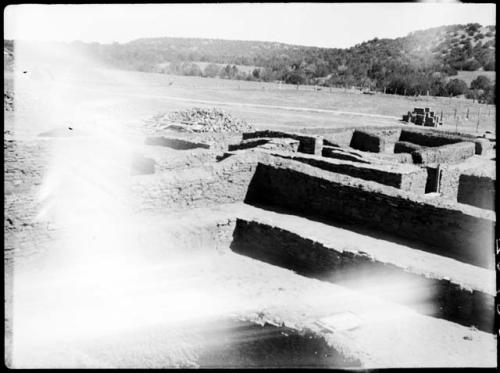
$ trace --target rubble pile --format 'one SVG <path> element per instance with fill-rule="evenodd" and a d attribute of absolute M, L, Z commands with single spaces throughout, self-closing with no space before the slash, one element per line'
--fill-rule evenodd
<path fill-rule="evenodd" d="M 252 131 L 253 127 L 245 121 L 233 117 L 228 113 L 221 109 L 217 108 L 195 108 L 163 114 L 159 114 L 151 119 L 150 124 L 163 129 L 173 130 L 181 132 L 214 132 L 218 133 L 225 132 L 243 132 Z"/>
<path fill-rule="evenodd" d="M 437 127 L 438 125 L 442 125 L 437 115 L 432 111 L 430 111 L 430 108 L 414 108 L 414 111 L 403 115 L 401 119 L 405 122 L 410 122 L 416 125 L 431 127 Z"/>

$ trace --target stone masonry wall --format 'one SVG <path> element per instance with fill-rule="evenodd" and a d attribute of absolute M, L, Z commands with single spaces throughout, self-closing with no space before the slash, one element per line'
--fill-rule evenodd
<path fill-rule="evenodd" d="M 378 165 L 368 165 L 346 161 L 339 161 L 332 159 L 322 159 L 309 156 L 274 154 L 284 158 L 291 159 L 311 165 L 327 171 L 343 174 L 366 180 L 370 180 L 382 184 L 419 194 L 424 194 L 427 176 L 427 171 L 417 166 L 409 165 L 396 165 L 392 166 Z"/>
<path fill-rule="evenodd" d="M 179 138 L 158 136 L 156 137 L 148 137 L 144 140 L 146 145 L 155 145 L 167 147 L 178 150 L 185 150 L 199 148 L 209 149 L 210 145 L 204 143 L 198 142 L 189 141 Z"/>
<path fill-rule="evenodd" d="M 198 207 L 243 201 L 247 192 L 249 183 L 255 171 L 256 163 L 246 158 L 242 159 L 236 155 L 228 158 L 214 166 L 173 171 L 152 175 L 141 175 L 134 178 L 131 189 L 134 196 L 134 204 L 137 211 L 174 209 L 190 207 Z"/>
<path fill-rule="evenodd" d="M 463 141 L 465 140 L 461 136 L 444 133 L 440 133 L 435 131 L 417 130 L 402 130 L 398 141 L 408 142 L 423 146 L 432 147 L 437 147 L 445 145 L 452 144 Z"/>
<path fill-rule="evenodd" d="M 433 297 L 427 301 L 440 306 L 429 309 L 426 304 L 416 304 L 417 311 L 427 313 L 469 326 L 473 325 L 482 330 L 489 332 L 493 332 L 494 308 L 494 296 L 475 290 L 464 289 L 460 285 L 443 278 L 429 278 L 409 271 L 390 263 L 385 263 L 363 254 L 325 246 L 321 243 L 286 230 L 251 220 L 237 219 L 231 249 L 236 252 L 261 260 L 293 270 L 304 275 L 336 283 L 340 281 L 348 286 L 363 281 L 376 281 L 389 275 L 394 281 L 409 282 L 421 289 L 428 289 L 427 293 Z M 389 291 L 386 296 L 391 300 L 398 301 L 392 298 Z"/>
<path fill-rule="evenodd" d="M 495 179 L 485 176 L 462 174 L 459 178 L 457 201 L 463 203 L 479 207 L 484 209 L 495 210 Z"/>
<path fill-rule="evenodd" d="M 243 140 L 255 138 L 288 138 L 295 139 L 300 141 L 299 150 L 297 151 L 310 154 L 321 155 L 323 144 L 323 136 L 311 136 L 300 134 L 277 131 L 263 130 L 265 131 L 257 131 L 253 132 L 243 133 Z"/>
<path fill-rule="evenodd" d="M 417 164 L 444 163 L 451 163 L 458 162 L 471 157 L 475 155 L 475 144 L 472 142 L 460 142 L 458 143 L 450 144 L 437 147 L 426 147 L 413 151 L 412 153 L 413 162 Z"/>
<path fill-rule="evenodd" d="M 5 194 L 14 193 L 18 193 L 26 190 L 30 190 L 33 186 L 37 186 L 41 185 L 46 168 L 47 169 L 53 142 L 59 140 L 43 139 L 20 140 L 6 137 L 4 139 L 4 180 Z"/>
<path fill-rule="evenodd" d="M 332 158 L 351 161 L 356 162 L 368 164 L 371 162 L 367 160 L 360 155 L 352 152 L 343 148 L 330 146 L 323 146 L 322 152 L 322 156 L 328 158 Z"/>
<path fill-rule="evenodd" d="M 363 131 L 355 130 L 350 143 L 350 147 L 363 151 L 373 152 L 377 153 L 384 152 L 386 146 L 384 138 L 374 133 Z"/>
<path fill-rule="evenodd" d="M 20 140 L 5 136 L 4 141 L 4 251 L 4 258 L 7 264 L 16 256 L 29 256 L 38 251 L 43 244 L 51 240 L 54 228 L 49 222 L 43 222 L 35 219 L 40 209 L 41 203 L 38 198 L 44 175 L 49 164 L 53 142 L 59 140 L 47 139 L 30 139 Z"/>
<path fill-rule="evenodd" d="M 350 146 L 348 145 L 350 144 L 354 131 L 354 129 L 350 129 L 341 132 L 324 134 L 324 145 Z"/>
<path fill-rule="evenodd" d="M 260 163 L 257 168 L 249 188 L 245 202 L 252 204 L 260 204 L 284 208 L 292 212 L 346 224 L 360 225 L 370 229 L 375 233 L 380 232 L 429 245 L 427 249 L 469 263 L 487 268 L 494 268 L 494 256 L 493 241 L 495 222 L 494 214 L 475 208 L 445 201 L 428 200 L 394 188 L 367 181 L 363 183 L 344 175 L 321 172 L 305 165 L 299 168 L 293 165 L 275 165 Z"/>

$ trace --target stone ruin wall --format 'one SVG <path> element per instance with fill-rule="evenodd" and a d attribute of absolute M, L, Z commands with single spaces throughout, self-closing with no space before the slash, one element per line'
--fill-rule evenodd
<path fill-rule="evenodd" d="M 49 165 L 51 154 L 52 140 L 17 140 L 4 136 L 4 228 L 5 260 L 10 261 L 14 255 L 20 254 L 27 257 L 45 243 L 51 240 L 54 227 L 50 222 L 42 222 L 36 219 L 41 207 L 40 194 L 43 178 Z"/>
<path fill-rule="evenodd" d="M 441 254 L 487 268 L 494 268 L 493 241 L 495 222 L 494 214 L 464 205 L 440 203 L 432 200 L 423 200 L 397 189 L 370 182 L 360 183 L 344 175 L 328 175 L 324 172 L 308 169 L 297 170 L 295 166 L 280 167 L 279 165 L 259 164 L 250 185 L 246 203 L 268 205 L 286 209 L 299 214 L 307 212 L 314 216 L 340 222 L 366 227 L 430 245 L 439 245 Z"/>
<path fill-rule="evenodd" d="M 466 325 L 476 325 L 480 330 L 491 332 L 494 326 L 493 322 L 494 296 L 477 290 L 470 291 L 463 289 L 460 284 L 454 283 L 445 278 L 431 278 L 407 271 L 390 263 L 382 262 L 362 253 L 344 250 L 340 247 L 334 248 L 325 246 L 321 243 L 286 230 L 256 221 L 244 219 L 237 219 L 230 248 L 236 252 L 260 260 L 292 270 L 298 273 L 335 283 L 340 282 L 345 285 L 356 284 L 360 281 L 375 281 L 388 277 L 403 283 L 411 283 L 417 287 L 431 290 L 432 300 L 426 300 L 438 305 L 435 316 Z M 424 304 L 421 313 L 429 312 Z"/>

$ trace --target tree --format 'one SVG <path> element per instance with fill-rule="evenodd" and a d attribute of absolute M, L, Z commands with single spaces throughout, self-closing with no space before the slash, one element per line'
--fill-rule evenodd
<path fill-rule="evenodd" d="M 220 73 L 220 69 L 219 66 L 214 63 L 209 63 L 211 64 L 206 65 L 203 75 L 206 77 L 215 77 Z"/>
<path fill-rule="evenodd" d="M 262 80 L 268 82 L 273 81 L 279 79 L 278 75 L 276 72 L 269 68 L 265 68 L 261 73 L 260 71 L 260 76 Z"/>
<path fill-rule="evenodd" d="M 488 77 L 483 75 L 479 75 L 477 78 L 472 81 L 470 85 L 470 89 L 475 90 L 482 90 L 484 91 L 488 90 L 491 86 L 491 81 Z"/>
<path fill-rule="evenodd" d="M 458 79 L 452 79 L 447 83 L 446 88 L 447 91 L 449 95 L 453 96 L 457 96 L 468 93 L 468 88 L 466 83 L 462 80 Z"/>
<path fill-rule="evenodd" d="M 408 87 L 407 80 L 400 77 L 395 77 L 390 80 L 390 81 L 387 87 L 386 93 L 393 94 L 403 94 L 406 88 L 407 89 Z"/>
<path fill-rule="evenodd" d="M 478 70 L 481 66 L 481 64 L 474 58 L 473 58 L 466 60 L 462 65 L 462 69 L 466 71 L 474 71 Z"/>
<path fill-rule="evenodd" d="M 202 74 L 202 72 L 200 68 L 196 63 L 190 62 L 184 62 L 182 65 L 182 73 L 183 75 L 194 76 L 201 76 Z"/>
<path fill-rule="evenodd" d="M 238 74 L 238 70 L 236 66 L 234 64 L 231 68 L 230 74 L 230 78 L 233 78 L 237 76 Z"/>
<path fill-rule="evenodd" d="M 228 64 L 222 69 L 221 73 L 221 77 L 231 79 L 235 77 L 238 72 L 238 71 L 235 65 L 232 66 Z"/>
<path fill-rule="evenodd" d="M 446 82 L 441 78 L 436 78 L 431 82 L 430 93 L 433 96 L 447 96 L 448 94 L 446 87 Z"/>
<path fill-rule="evenodd" d="M 174 62 L 170 62 L 168 66 L 168 72 L 172 74 L 180 74 L 181 72 L 181 63 L 177 61 L 172 61 Z"/>
<path fill-rule="evenodd" d="M 490 60 L 491 61 L 487 61 L 483 66 L 483 67 L 485 71 L 495 71 L 496 68 L 495 63 L 494 61 Z"/>
<path fill-rule="evenodd" d="M 306 78 L 303 72 L 296 70 L 291 72 L 290 72 L 285 75 L 285 82 L 289 84 L 304 84 L 306 80 Z"/>
<path fill-rule="evenodd" d="M 481 95 L 480 100 L 488 104 L 496 104 L 495 84 L 493 84 L 487 90 L 483 91 L 485 92 Z"/>

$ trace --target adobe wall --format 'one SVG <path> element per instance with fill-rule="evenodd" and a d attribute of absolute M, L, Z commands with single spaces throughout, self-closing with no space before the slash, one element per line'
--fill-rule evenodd
<path fill-rule="evenodd" d="M 426 289 L 430 298 L 426 301 L 439 306 L 431 311 L 424 305 L 416 304 L 417 311 L 427 313 L 469 326 L 474 325 L 484 331 L 493 332 L 494 326 L 494 296 L 475 290 L 467 290 L 445 278 L 431 278 L 407 271 L 391 263 L 385 263 L 363 254 L 335 248 L 326 247 L 321 243 L 286 230 L 256 221 L 237 218 L 230 249 L 236 252 L 250 257 L 293 270 L 304 275 L 336 283 L 340 282 L 348 286 L 356 285 L 360 281 L 378 281 L 384 277 L 388 277 L 403 283 L 410 283 L 421 289 Z M 385 295 L 389 300 L 398 301 L 391 297 L 390 292 Z"/>
<path fill-rule="evenodd" d="M 469 263 L 487 268 L 494 268 L 493 241 L 495 217 L 492 213 L 472 207 L 444 201 L 429 200 L 394 188 L 367 181 L 362 182 L 348 176 L 321 171 L 305 165 L 298 167 L 292 163 L 285 165 L 274 165 L 267 163 L 259 163 L 250 184 L 245 201 L 251 204 L 260 204 L 284 208 L 292 212 L 342 223 L 357 225 L 386 233 L 416 242 L 420 242 L 436 247 L 436 252 Z"/>

